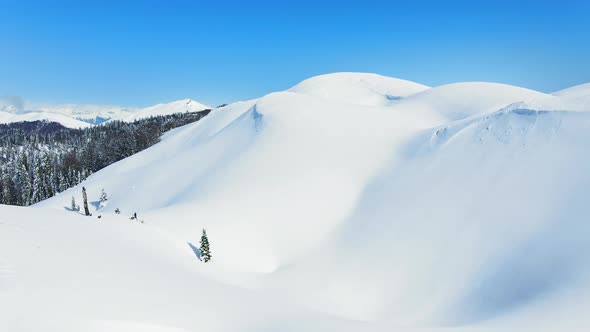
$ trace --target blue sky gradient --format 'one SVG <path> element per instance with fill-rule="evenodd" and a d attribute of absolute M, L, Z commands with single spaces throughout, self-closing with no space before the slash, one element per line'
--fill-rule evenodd
<path fill-rule="evenodd" d="M 213 1 L 0 1 L 0 95 L 17 95 L 34 102 L 115 104 L 129 106 L 143 106 L 189 97 L 212 105 L 257 97 L 272 91 L 285 89 L 308 77 L 336 71 L 354 71 L 371 72 L 410 80 L 429 85 L 438 85 L 461 81 L 490 81 L 512 84 L 548 92 L 590 81 L 590 1 L 402 1 Z"/>

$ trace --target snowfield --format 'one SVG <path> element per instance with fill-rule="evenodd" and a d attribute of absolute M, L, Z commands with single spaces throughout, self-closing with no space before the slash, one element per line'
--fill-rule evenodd
<path fill-rule="evenodd" d="M 590 102 L 590 89 L 587 84 L 551 94 L 495 83 L 460 83 L 431 88 L 415 83 L 372 74 L 340 73 L 310 78 L 290 89 L 216 109 L 200 121 L 168 132 L 159 144 L 97 172 L 80 185 L 29 208 L 0 207 L 0 328 L 9 331 L 532 331 L 587 331 L 590 327 L 590 240 L 590 172 Z M 210 263 L 201 263 L 194 252 L 203 228 L 207 229 L 213 257 Z M 87 187 L 92 218 L 68 210 L 72 195 L 81 204 L 81 186 Z M 103 187 L 109 195 L 108 205 L 99 208 L 98 199 Z M 134 212 L 144 223 L 128 220 Z"/>

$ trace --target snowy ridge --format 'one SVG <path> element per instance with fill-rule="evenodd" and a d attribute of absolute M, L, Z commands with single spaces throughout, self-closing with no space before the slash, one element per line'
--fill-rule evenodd
<path fill-rule="evenodd" d="M 166 133 L 161 143 L 97 172 L 79 186 L 28 209 L 0 207 L 0 261 L 21 277 L 26 287 L 7 286 L 2 294 L 13 304 L 0 309 L 9 313 L 0 325 L 36 330 L 33 321 L 18 321 L 29 302 L 49 310 L 46 316 L 33 314 L 37 325 L 58 317 L 55 331 L 151 329 L 158 331 L 273 331 L 288 328 L 297 331 L 556 331 L 586 331 L 590 326 L 588 297 L 590 290 L 589 226 L 586 219 L 590 212 L 586 197 L 590 196 L 590 158 L 586 152 L 590 141 L 590 114 L 585 104 L 576 102 L 586 92 L 548 94 L 495 83 L 460 83 L 431 88 L 369 74 L 340 73 L 307 80 L 291 89 L 216 109 L 202 120 Z M 202 228 L 208 229 L 214 261 L 200 264 L 188 244 L 196 245 Z M 79 197 L 82 184 L 88 189 L 93 217 L 86 218 L 67 211 L 72 195 Z M 97 200 L 103 187 L 109 194 L 108 206 L 97 209 Z M 146 224 L 133 223 L 127 218 L 135 211 Z M 33 271 L 52 270 L 42 281 Z M 57 302 L 58 294 L 74 294 Z M 208 306 L 195 298 L 212 299 Z M 58 268 L 42 268 L 51 262 Z"/>
<path fill-rule="evenodd" d="M 576 86 L 553 93 L 554 95 L 558 96 L 562 99 L 567 101 L 571 105 L 578 105 L 578 107 L 582 107 L 586 110 L 590 110 L 590 83 L 580 85 Z"/>

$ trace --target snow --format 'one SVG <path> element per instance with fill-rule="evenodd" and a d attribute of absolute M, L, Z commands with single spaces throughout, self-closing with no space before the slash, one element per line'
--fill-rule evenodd
<path fill-rule="evenodd" d="M 45 104 L 25 103 L 21 108 L 21 105 L 15 105 L 15 100 L 4 100 L 5 98 L 0 101 L 0 123 L 8 123 L 26 121 L 33 121 L 44 120 L 52 122 L 57 122 L 69 128 L 85 128 L 93 125 L 102 123 L 111 119 L 129 122 L 153 116 L 171 115 L 175 113 L 196 112 L 212 108 L 208 106 L 189 99 L 180 100 L 156 105 L 144 108 L 135 108 L 115 106 L 109 106 L 77 104 L 61 104 L 55 105 Z"/>
<path fill-rule="evenodd" d="M 313 77 L 302 82 L 293 87 L 289 91 L 307 94 L 340 103 L 342 102 L 362 105 L 375 106 L 385 106 L 391 102 L 428 89 L 427 86 L 413 82 L 374 74 L 364 73 L 336 73 Z"/>
<path fill-rule="evenodd" d="M 197 102 L 189 99 L 182 100 L 161 104 L 156 105 L 137 110 L 128 115 L 120 118 L 124 121 L 130 122 L 144 118 L 147 118 L 153 116 L 157 116 L 168 115 L 176 113 L 195 112 L 201 111 L 206 109 L 210 109 L 211 107 Z"/>
<path fill-rule="evenodd" d="M 341 73 L 308 79 L 291 89 L 216 109 L 200 121 L 168 132 L 159 144 L 97 172 L 79 186 L 29 208 L 0 207 L 0 313 L 0 326 L 12 331 L 102 331 L 332 331 L 587 331 L 590 326 L 586 313 L 590 307 L 589 213 L 590 159 L 586 153 L 590 138 L 590 110 L 569 93 L 548 94 L 496 83 L 459 83 L 432 88 L 370 74 Z M 81 185 L 87 187 L 93 218 L 67 211 L 73 194 L 80 203 Z M 207 230 L 214 260 L 200 263 L 195 250 L 203 228 Z M 109 193 L 108 205 L 96 210 L 102 187 Z M 128 220 L 135 211 L 144 224 Z"/>
<path fill-rule="evenodd" d="M 580 85 L 576 86 L 566 89 L 555 92 L 553 94 L 560 97 L 560 99 L 566 100 L 569 104 L 576 105 L 584 108 L 589 111 L 590 107 L 590 83 Z"/>
<path fill-rule="evenodd" d="M 558 91 L 553 93 L 555 95 L 565 97 L 588 97 L 590 94 L 590 83 L 586 83 Z"/>
<path fill-rule="evenodd" d="M 471 116 L 475 116 L 493 112 L 512 103 L 521 102 L 544 101 L 551 98 L 551 96 L 531 90 L 503 84 L 480 82 L 465 82 L 445 85 L 433 88 L 411 96 L 410 97 L 395 104 L 394 108 L 402 111 L 429 114 L 432 117 L 444 122 L 463 119 Z"/>
<path fill-rule="evenodd" d="M 272 327 L 273 319 L 264 318 L 266 314 L 276 317 L 275 325 L 282 319 L 289 320 L 295 311 L 313 319 L 314 314 L 261 292 L 228 286 L 204 276 L 201 267 L 187 245 L 171 240 L 164 230 L 133 222 L 122 216 L 85 217 L 69 212 L 50 212 L 39 209 L 0 206 L 0 312 L 0 326 L 8 331 L 190 331 L 197 327 L 209 331 L 230 331 L 236 327 L 259 329 Z M 208 311 L 206 317 L 199 314 Z M 226 319 L 226 315 L 231 315 L 231 320 Z"/>
<path fill-rule="evenodd" d="M 86 128 L 91 126 L 90 124 L 85 122 L 81 121 L 59 114 L 37 112 L 17 113 L 4 112 L 0 111 L 0 123 L 32 122 L 33 121 L 44 121 L 55 122 L 59 123 L 65 127 L 72 128 Z"/>
<path fill-rule="evenodd" d="M 31 103 L 26 103 L 26 109 L 38 112 L 61 114 L 74 119 L 81 119 L 87 121 L 91 121 L 97 119 L 119 119 L 128 116 L 138 109 L 137 108 L 129 107 L 124 107 L 112 105 L 73 104 L 53 104 Z"/>

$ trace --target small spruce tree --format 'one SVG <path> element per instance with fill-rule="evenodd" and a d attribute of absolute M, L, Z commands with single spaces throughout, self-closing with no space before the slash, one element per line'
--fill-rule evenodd
<path fill-rule="evenodd" d="M 107 193 L 105 192 L 104 187 L 101 192 L 100 199 L 100 207 L 101 207 L 105 206 L 108 199 Z"/>
<path fill-rule="evenodd" d="M 209 243 L 205 228 L 203 229 L 201 238 L 200 242 L 201 246 L 200 249 L 201 253 L 201 257 L 202 259 L 205 263 L 211 260 L 212 255 L 211 255 Z"/>
<path fill-rule="evenodd" d="M 73 211 L 77 211 L 77 204 L 76 204 L 74 196 L 72 196 L 71 205 L 71 210 Z"/>

